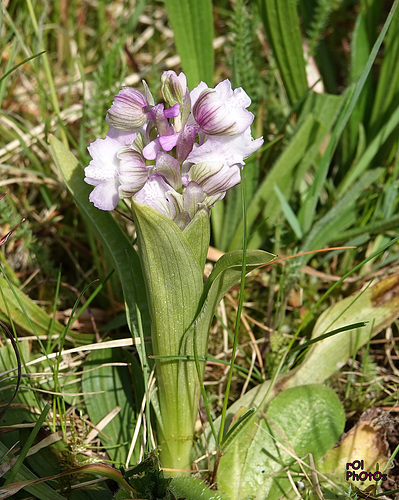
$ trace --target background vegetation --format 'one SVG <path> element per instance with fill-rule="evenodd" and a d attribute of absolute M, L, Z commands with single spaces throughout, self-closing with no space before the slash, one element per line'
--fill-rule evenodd
<path fill-rule="evenodd" d="M 391 10 L 398 2 L 374 0 L 225 1 L 200 2 L 96 0 L 85 2 L 2 1 L 0 24 L 1 64 L 0 87 L 0 190 L 9 194 L 0 202 L 1 235 L 5 234 L 25 216 L 26 220 L 1 248 L 0 318 L 17 338 L 23 369 L 18 395 L 1 420 L 1 474 L 6 484 L 56 475 L 83 464 L 82 475 L 65 476 L 15 492 L 15 498 L 63 498 L 112 498 L 116 486 L 110 481 L 99 488 L 83 475 L 86 471 L 101 474 L 101 470 L 89 467 L 98 460 L 128 467 L 140 461 L 152 442 L 131 439 L 146 420 L 140 411 L 144 393 L 142 374 L 126 321 L 124 300 L 119 280 L 106 249 L 73 200 L 49 151 L 48 140 L 50 133 L 68 145 L 83 169 L 90 160 L 86 147 L 108 131 L 104 116 L 121 84 L 139 86 L 144 78 L 155 95 L 159 90 L 159 75 L 164 69 L 185 70 L 191 89 L 202 79 L 211 85 L 229 77 L 234 87 L 242 86 L 252 98 L 251 110 L 255 115 L 253 137 L 265 136 L 264 148 L 244 167 L 249 248 L 262 248 L 286 259 L 256 273 L 247 281 L 236 363 L 244 369 L 234 375 L 231 401 L 261 382 L 300 364 L 301 358 L 286 351 L 299 327 L 294 347 L 310 339 L 316 319 L 323 311 L 373 282 L 394 279 L 377 303 L 392 306 L 383 328 L 328 381 L 346 408 L 346 431 L 363 419 L 378 427 L 387 446 L 385 456 L 394 457 L 399 445 L 398 404 L 399 351 L 397 321 L 398 225 L 399 13 Z M 227 370 L 223 363 L 229 361 L 239 292 L 233 288 L 222 302 L 211 335 L 210 353 L 218 359 L 207 364 L 206 384 L 214 418 L 222 412 Z M 222 252 L 242 247 L 242 204 L 239 186 L 212 210 L 212 247 Z M 2 405 L 11 399 L 16 386 L 16 357 L 10 341 L 4 336 L 0 348 Z M 119 213 L 112 214 L 133 242 L 134 226 Z M 392 466 L 384 491 L 398 488 L 399 469 Z M 121 348 L 94 349 L 86 347 L 101 340 L 118 341 Z M 346 484 L 343 495 L 356 499 L 356 492 Z M 315 490 L 310 486 L 302 495 L 309 499 Z M 53 354 L 71 348 L 68 355 Z M 122 203 L 119 212 L 128 212 Z M 329 289 L 343 277 L 338 287 Z"/>

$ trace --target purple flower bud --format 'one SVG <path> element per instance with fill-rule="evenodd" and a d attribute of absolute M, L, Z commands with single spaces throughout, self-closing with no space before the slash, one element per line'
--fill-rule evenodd
<path fill-rule="evenodd" d="M 120 164 L 118 172 L 120 184 L 119 189 L 119 197 L 122 198 L 131 197 L 141 189 L 142 189 L 154 167 L 153 165 L 147 166 L 144 157 L 132 147 L 127 146 L 121 148 L 117 155 L 120 160 Z"/>
<path fill-rule="evenodd" d="M 217 85 L 215 89 L 206 89 L 201 92 L 193 107 L 193 115 L 196 121 L 206 135 L 232 135 L 240 133 L 250 126 L 254 118 L 253 114 L 245 109 L 251 104 L 251 100 L 242 88 L 238 88 L 233 91 L 229 80 L 225 80 Z"/>
<path fill-rule="evenodd" d="M 107 114 L 107 121 L 109 125 L 121 130 L 134 130 L 143 126 L 147 119 L 147 109 L 149 105 L 146 97 L 138 90 L 132 87 L 123 87 L 115 97 L 112 105 Z"/>
<path fill-rule="evenodd" d="M 153 121 L 157 130 L 158 134 L 162 136 L 165 135 L 169 135 L 173 133 L 173 128 L 169 125 L 168 119 L 166 115 L 168 110 L 164 111 L 164 106 L 162 103 L 156 105 L 149 111 L 148 115 L 148 119 Z"/>
<path fill-rule="evenodd" d="M 192 220 L 201 207 L 201 205 L 205 198 L 205 194 L 201 186 L 195 182 L 190 182 L 183 192 L 183 208 L 189 215 Z"/>
<path fill-rule="evenodd" d="M 171 106 L 177 103 L 182 105 L 187 92 L 187 83 L 186 76 L 181 72 L 178 77 L 175 72 L 170 70 L 171 71 L 164 71 L 161 77 L 161 91 L 164 98 L 167 103 Z"/>
<path fill-rule="evenodd" d="M 241 179 L 240 172 L 240 167 L 237 165 L 230 166 L 217 162 L 202 162 L 192 166 L 189 172 L 189 179 L 200 185 L 202 190 L 208 195 L 212 195 L 221 193 L 240 183 Z"/>
<path fill-rule="evenodd" d="M 176 190 L 181 189 L 182 185 L 180 169 L 180 165 L 177 159 L 170 155 L 161 151 L 156 158 L 156 165 L 154 171 L 159 174 L 163 176 L 166 181 Z"/>

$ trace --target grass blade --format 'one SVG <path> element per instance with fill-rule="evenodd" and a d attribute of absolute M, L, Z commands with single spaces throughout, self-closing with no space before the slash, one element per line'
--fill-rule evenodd
<path fill-rule="evenodd" d="M 292 105 L 296 104 L 305 94 L 308 90 L 305 66 L 305 62 L 302 49 L 302 40 L 296 0 L 261 0 L 259 3 L 262 20 L 282 78 L 290 101 Z"/>
<path fill-rule="evenodd" d="M 189 87 L 192 88 L 197 85 L 201 80 L 206 82 L 210 86 L 213 82 L 214 59 L 213 48 L 213 25 L 212 4 L 211 0 L 165 0 L 165 2 L 169 17 L 174 33 L 177 50 L 180 56 L 183 70 L 187 77 Z"/>

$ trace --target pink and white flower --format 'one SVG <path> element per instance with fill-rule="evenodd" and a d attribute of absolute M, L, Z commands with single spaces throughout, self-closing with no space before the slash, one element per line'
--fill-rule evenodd
<path fill-rule="evenodd" d="M 233 90 L 229 81 L 225 80 L 212 89 L 202 82 L 189 93 L 185 75 L 167 71 L 162 76 L 162 91 L 166 104 L 156 104 L 145 83 L 145 94 L 131 87 L 123 87 L 116 97 L 106 117 L 111 128 L 104 139 L 98 139 L 88 147 L 92 160 L 85 170 L 85 181 L 94 187 L 89 199 L 98 209 L 113 210 L 121 198 L 132 198 L 137 202 L 150 206 L 171 219 L 183 230 L 199 210 L 209 210 L 214 204 L 225 196 L 226 191 L 240 182 L 242 168 L 245 164 L 244 160 L 261 147 L 264 138 L 253 140 L 250 129 L 254 116 L 246 109 L 252 102 L 244 90 L 240 88 Z"/>

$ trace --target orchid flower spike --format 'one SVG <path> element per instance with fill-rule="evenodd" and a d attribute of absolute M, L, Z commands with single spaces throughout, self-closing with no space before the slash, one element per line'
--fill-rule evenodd
<path fill-rule="evenodd" d="M 135 201 L 152 207 L 173 220 L 183 230 L 199 210 L 208 210 L 225 196 L 227 190 L 240 183 L 242 169 L 246 159 L 263 145 L 263 137 L 253 140 L 250 127 L 255 116 L 247 110 L 252 101 L 242 88 L 232 89 L 230 80 L 224 80 L 211 90 L 203 81 L 190 92 L 184 73 L 177 74 L 173 71 L 165 71 L 161 78 L 161 89 L 165 103 L 156 103 L 144 82 L 144 93 L 132 87 L 125 87 L 120 90 L 107 114 L 107 120 L 110 128 L 105 138 L 94 141 L 88 148 L 92 160 L 85 169 L 85 181 L 94 187 L 89 199 L 100 210 L 113 210 L 121 198 L 131 198 Z"/>

